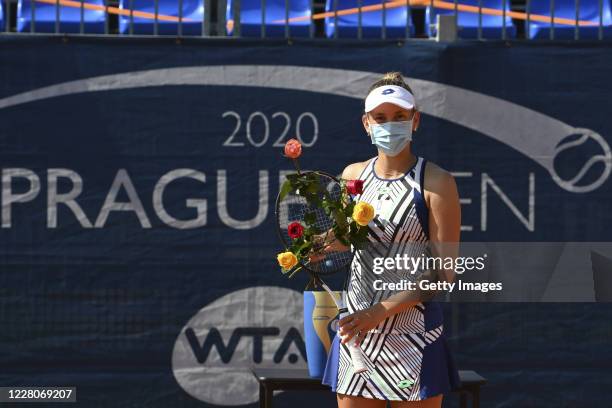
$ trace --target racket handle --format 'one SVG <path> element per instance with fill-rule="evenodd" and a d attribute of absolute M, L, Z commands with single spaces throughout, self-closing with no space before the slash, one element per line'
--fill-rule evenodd
<path fill-rule="evenodd" d="M 355 345 L 354 340 L 350 340 L 348 347 L 350 353 L 353 366 L 355 373 L 362 373 L 368 371 L 368 369 L 365 363 L 365 358 L 362 350 L 359 346 Z"/>
<path fill-rule="evenodd" d="M 365 361 L 365 357 L 362 350 L 356 343 L 356 338 L 352 338 L 347 345 L 350 354 L 353 367 L 355 373 L 360 373 L 368 371 Z M 340 320 L 344 317 L 349 314 L 344 308 L 340 315 Z"/>
<path fill-rule="evenodd" d="M 352 339 L 347 346 L 349 350 L 350 355 L 354 370 L 355 373 L 360 373 L 368 371 L 368 369 L 365 363 L 365 357 L 361 348 L 355 344 L 355 339 Z M 323 287 L 333 299 L 340 313 L 340 319 L 341 319 L 349 314 L 347 309 L 345 308 L 342 300 L 337 298 L 328 286 L 323 282 L 321 282 Z"/>

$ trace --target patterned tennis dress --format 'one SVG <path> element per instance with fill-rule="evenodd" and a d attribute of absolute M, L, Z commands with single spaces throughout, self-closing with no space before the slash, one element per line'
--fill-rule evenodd
<path fill-rule="evenodd" d="M 337 393 L 374 399 L 418 401 L 449 392 L 459 385 L 458 373 L 444 335 L 441 305 L 435 302 L 423 302 L 387 318 L 367 334 L 360 346 L 366 356 L 367 372 L 354 373 L 347 346 L 340 343 L 340 338 L 336 334 L 330 350 L 322 382 L 330 386 Z M 345 298 L 345 303 L 350 313 L 365 309 L 392 294 L 376 290 L 367 283 L 380 277 L 372 271 L 372 257 L 393 257 L 402 250 L 402 244 L 410 242 L 409 247 L 418 250 L 420 245 L 426 248 L 428 240 L 428 210 L 424 202 L 423 184 L 426 159 L 417 156 L 416 164 L 398 179 L 381 179 L 374 171 L 375 158 L 370 160 L 358 179 L 364 180 L 363 192 L 354 199 L 372 204 L 376 211 L 376 216 L 369 224 L 368 239 L 372 244 L 366 249 L 356 251 L 350 270 Z"/>

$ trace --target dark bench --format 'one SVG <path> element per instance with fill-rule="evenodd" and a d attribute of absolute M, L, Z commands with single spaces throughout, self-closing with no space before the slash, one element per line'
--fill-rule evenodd
<path fill-rule="evenodd" d="M 328 386 L 321 384 L 321 380 L 310 377 L 307 370 L 301 369 L 253 368 L 252 371 L 259 384 L 259 404 L 260 408 L 271 408 L 273 400 L 273 391 L 278 390 L 301 390 L 324 391 L 331 391 Z M 486 383 L 486 380 L 474 371 L 459 371 L 461 383 L 461 388 L 455 392 L 460 393 L 460 408 L 467 408 L 467 398 L 468 394 L 471 396 L 473 408 L 479 408 L 480 404 L 480 387 Z"/>

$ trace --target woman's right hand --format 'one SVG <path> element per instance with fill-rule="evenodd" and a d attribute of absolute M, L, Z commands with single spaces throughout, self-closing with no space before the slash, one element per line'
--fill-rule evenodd
<path fill-rule="evenodd" d="M 321 262 L 329 252 L 342 252 L 350 250 L 350 247 L 346 246 L 340 241 L 335 238 L 334 232 L 331 230 L 326 233 L 317 235 L 313 238 L 316 244 L 319 240 L 319 245 L 323 246 L 322 249 L 310 255 L 309 259 L 311 263 Z"/>

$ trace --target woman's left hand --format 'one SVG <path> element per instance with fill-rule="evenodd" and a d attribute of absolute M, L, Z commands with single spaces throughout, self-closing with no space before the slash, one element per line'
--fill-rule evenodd
<path fill-rule="evenodd" d="M 384 309 L 380 304 L 376 304 L 368 308 L 354 313 L 343 318 L 339 322 L 339 333 L 342 343 L 348 343 L 352 338 L 356 336 L 356 343 L 357 345 L 361 344 L 367 333 L 369 331 L 375 328 L 379 323 L 385 319 Z"/>

